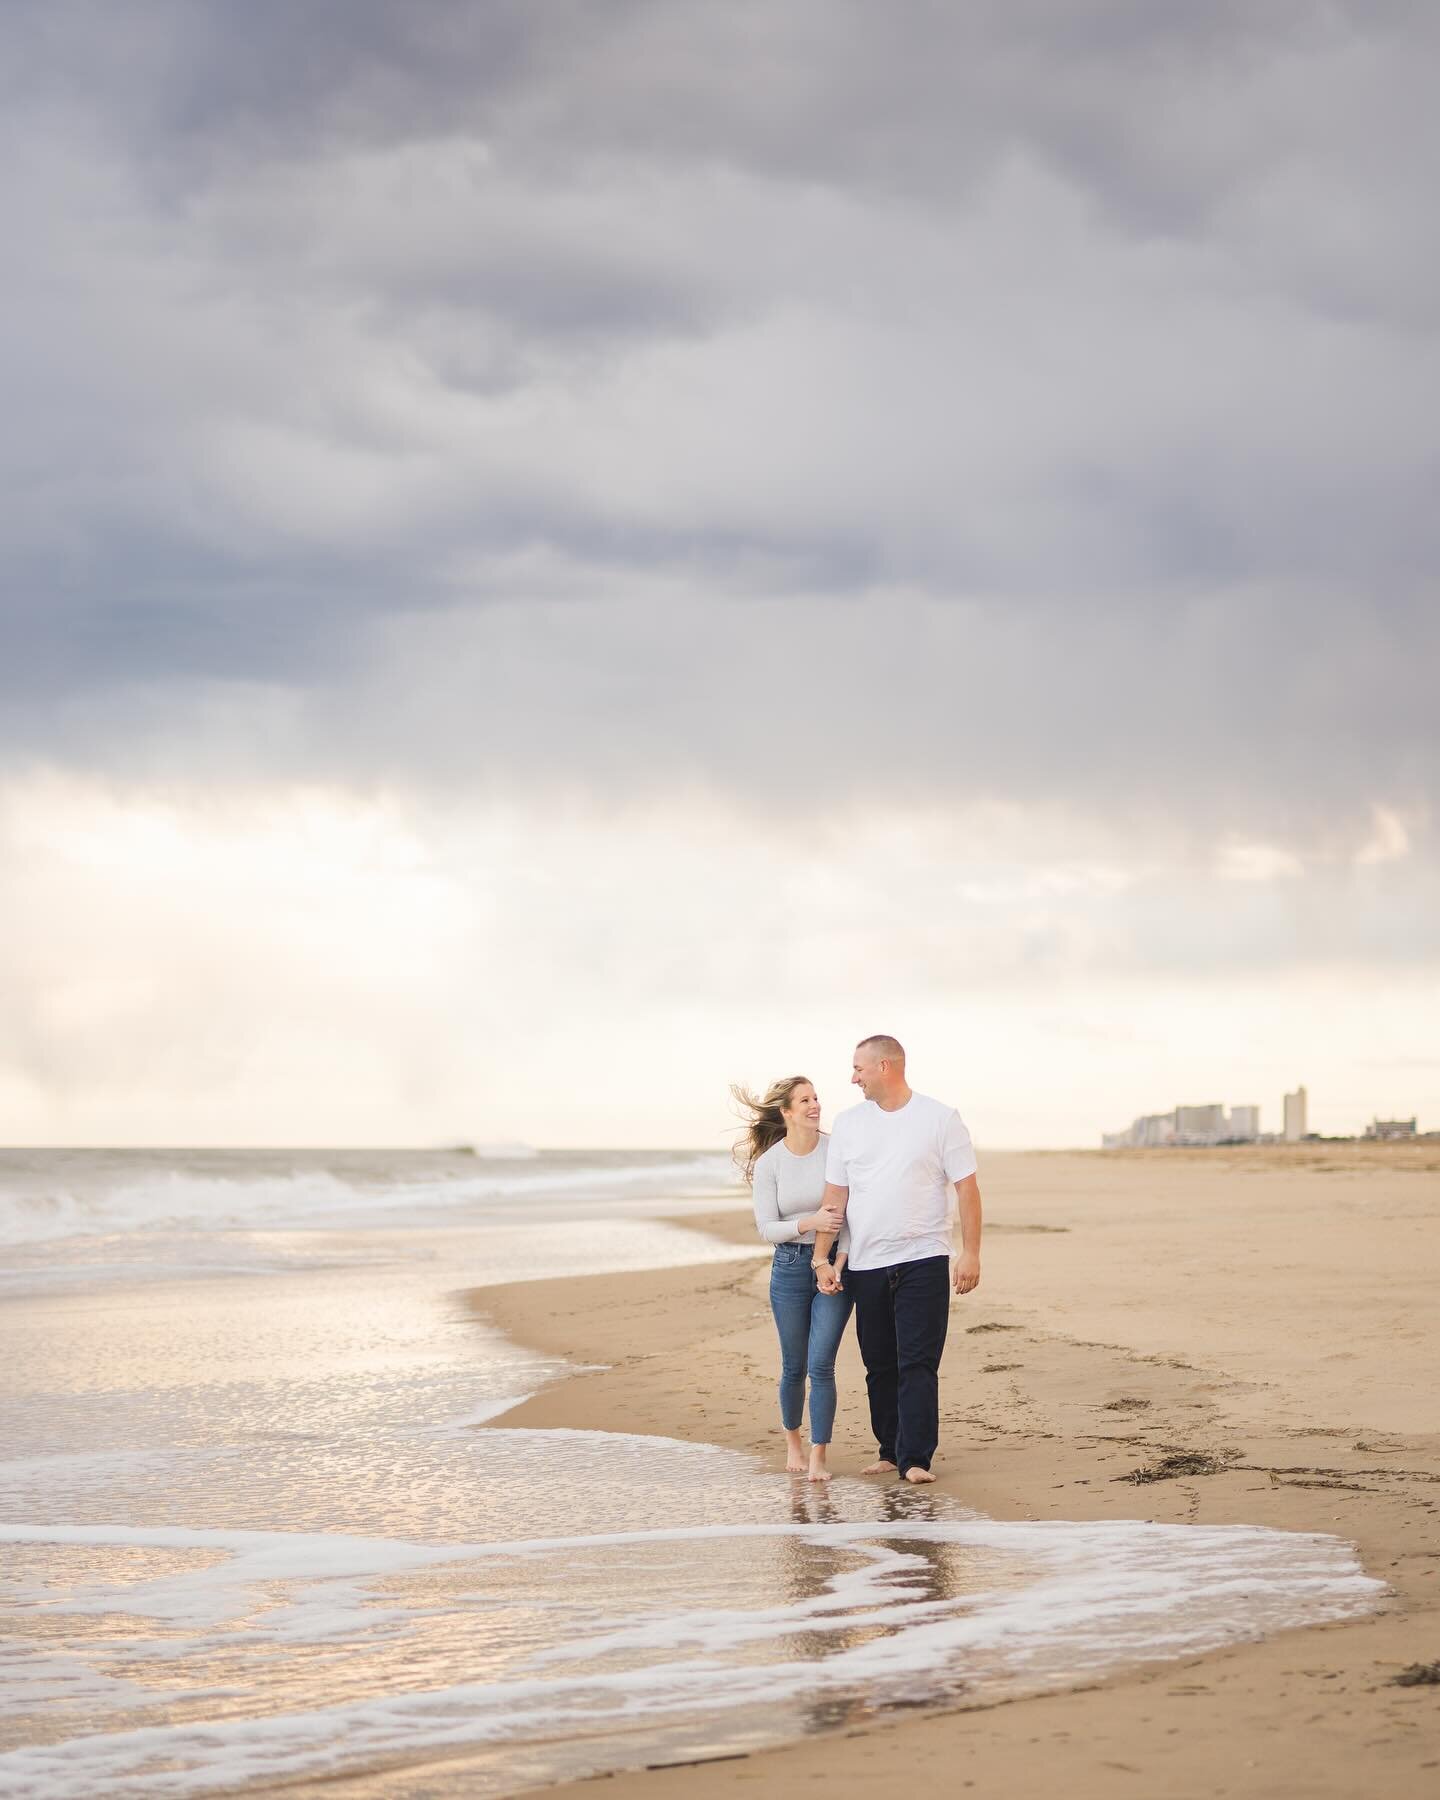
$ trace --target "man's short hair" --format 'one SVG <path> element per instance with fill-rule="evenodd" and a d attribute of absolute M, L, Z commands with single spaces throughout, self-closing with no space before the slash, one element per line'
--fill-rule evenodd
<path fill-rule="evenodd" d="M 857 1044 L 856 1049 L 870 1049 L 877 1059 L 903 1063 L 905 1059 L 905 1050 L 896 1037 L 881 1034 L 867 1037 Z"/>

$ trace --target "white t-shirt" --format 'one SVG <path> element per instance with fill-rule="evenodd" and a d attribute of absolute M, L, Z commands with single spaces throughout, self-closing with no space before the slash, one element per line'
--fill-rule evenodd
<path fill-rule="evenodd" d="M 970 1134 L 957 1110 L 914 1092 L 904 1106 L 889 1113 L 870 1100 L 841 1113 L 834 1122 L 827 1155 L 826 1180 L 850 1188 L 846 1217 L 851 1232 L 850 1267 L 863 1271 L 951 1253 L 952 1184 L 976 1173 L 977 1165 Z"/>

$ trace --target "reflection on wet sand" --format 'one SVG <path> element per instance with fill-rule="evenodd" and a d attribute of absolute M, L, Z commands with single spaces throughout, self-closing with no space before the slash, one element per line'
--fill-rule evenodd
<path fill-rule="evenodd" d="M 917 1604 L 926 1607 L 951 1606 L 1000 1582 L 1024 1580 L 1026 1566 L 1017 1558 L 998 1566 L 995 1554 L 935 1538 L 891 1539 L 880 1532 L 867 1541 L 908 1565 L 893 1581 Z M 820 1693 L 802 1703 L 807 1731 L 830 1731 L 873 1715 L 876 1710 L 954 1703 L 969 1683 L 953 1668 L 939 1672 L 916 1670 L 908 1694 L 891 1693 L 880 1703 L 866 1693 Z M 852 1558 L 838 1548 L 791 1538 L 786 1545 L 781 1568 L 787 1596 L 796 1604 L 815 1600 L 828 1591 Z M 824 1658 L 892 1634 L 896 1623 L 880 1607 L 868 1623 L 863 1613 L 827 1640 L 810 1631 L 797 1632 L 786 1647 L 797 1660 Z M 897 1483 L 875 1484 L 877 1518 L 910 1526 L 954 1517 L 954 1505 Z M 827 1493 L 797 1491 L 791 1505 L 795 1523 L 817 1525 L 838 1521 L 838 1511 Z"/>
<path fill-rule="evenodd" d="M 836 1575 L 856 1565 L 855 1553 L 804 1538 L 785 1539 L 780 1562 L 780 1582 L 787 1601 L 800 1606 L 819 1600 L 832 1590 Z M 799 1702 L 805 1732 L 832 1731 L 861 1717 L 868 1709 L 863 1695 L 820 1692 Z M 850 1650 L 876 1635 L 880 1626 L 844 1625 L 833 1644 L 825 1644 L 814 1632 L 799 1631 L 785 1641 L 786 1653 L 796 1661 L 819 1660 L 837 1648 Z M 797 1486 L 790 1509 L 795 1524 L 816 1526 L 837 1523 L 840 1515 L 826 1487 Z"/>
<path fill-rule="evenodd" d="M 818 1600 L 832 1591 L 837 1576 L 856 1567 L 856 1553 L 839 1546 L 794 1538 L 785 1541 L 781 1562 L 781 1580 L 788 1600 L 802 1604 Z M 877 1620 L 867 1623 L 863 1615 L 846 1624 L 828 1640 L 811 1631 L 799 1631 L 786 1641 L 787 1652 L 797 1660 L 820 1660 L 836 1651 L 852 1650 L 886 1633 L 890 1628 Z M 850 1694 L 820 1693 L 800 1702 L 806 1731 L 829 1731 L 855 1721 L 872 1709 L 863 1692 Z M 797 1491 L 792 1502 L 792 1516 L 797 1524 L 819 1525 L 838 1522 L 839 1513 L 827 1490 Z"/>

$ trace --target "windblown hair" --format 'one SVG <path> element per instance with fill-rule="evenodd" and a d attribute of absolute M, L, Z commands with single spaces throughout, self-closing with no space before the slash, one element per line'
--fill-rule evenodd
<path fill-rule="evenodd" d="M 787 1128 L 782 1109 L 788 1106 L 796 1089 L 801 1085 L 812 1085 L 807 1076 L 795 1075 L 774 1081 L 763 1095 L 758 1097 L 745 1087 L 733 1083 L 730 1090 L 740 1115 L 747 1120 L 746 1129 L 732 1151 L 747 1183 L 753 1183 L 754 1164 L 762 1154 L 785 1136 Z"/>
<path fill-rule="evenodd" d="M 883 1034 L 868 1037 L 860 1041 L 856 1048 L 867 1048 L 873 1051 L 878 1059 L 904 1063 L 906 1053 L 897 1038 Z"/>

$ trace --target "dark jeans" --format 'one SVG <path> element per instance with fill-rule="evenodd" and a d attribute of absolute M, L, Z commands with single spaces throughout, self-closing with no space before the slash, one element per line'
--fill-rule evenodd
<path fill-rule="evenodd" d="M 938 1443 L 938 1369 L 947 1333 L 950 1299 L 950 1264 L 947 1256 L 936 1256 L 871 1270 L 847 1269 L 846 1280 L 854 1296 L 857 1337 L 866 1370 L 871 1420 L 881 1459 L 895 1462 L 902 1477 L 914 1465 L 928 1470 Z"/>

